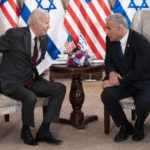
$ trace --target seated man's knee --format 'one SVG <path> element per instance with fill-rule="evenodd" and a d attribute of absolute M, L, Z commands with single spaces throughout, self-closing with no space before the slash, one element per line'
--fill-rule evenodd
<path fill-rule="evenodd" d="M 139 101 L 135 103 L 136 105 L 136 111 L 139 112 L 150 111 L 150 101 L 148 100 L 142 100 L 140 101 Z"/>
<path fill-rule="evenodd" d="M 66 86 L 65 85 L 61 83 L 57 83 L 58 87 L 58 88 L 57 92 L 60 93 L 58 92 L 66 93 Z"/>
<path fill-rule="evenodd" d="M 66 86 L 63 84 L 61 84 L 61 87 L 62 91 L 66 92 Z"/>
<path fill-rule="evenodd" d="M 110 88 L 105 88 L 102 93 L 101 95 L 101 99 L 104 104 L 110 101 L 110 98 L 111 100 L 113 96 L 110 91 Z"/>
<path fill-rule="evenodd" d="M 24 103 L 26 103 L 30 105 L 35 105 L 37 101 L 37 96 L 33 93 L 25 97 L 25 98 L 23 102 Z"/>

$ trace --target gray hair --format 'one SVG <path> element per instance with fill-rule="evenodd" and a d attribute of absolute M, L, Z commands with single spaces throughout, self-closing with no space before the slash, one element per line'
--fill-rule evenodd
<path fill-rule="evenodd" d="M 35 21 L 39 22 L 41 17 L 45 14 L 48 14 L 49 15 L 48 11 L 46 11 L 40 8 L 35 8 L 37 9 L 34 9 L 29 17 L 28 21 L 28 25 L 32 25 L 33 21 L 37 20 Z"/>
<path fill-rule="evenodd" d="M 121 26 L 125 29 L 128 29 L 129 28 L 128 25 L 127 21 L 124 16 L 119 13 L 116 13 L 112 14 L 106 18 L 106 22 L 109 21 L 113 21 L 115 24 L 115 26 Z"/>

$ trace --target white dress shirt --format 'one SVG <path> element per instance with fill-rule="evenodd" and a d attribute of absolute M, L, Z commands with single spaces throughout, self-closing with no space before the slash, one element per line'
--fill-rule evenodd
<path fill-rule="evenodd" d="M 120 41 L 121 46 L 123 54 L 125 53 L 125 50 L 127 41 L 129 34 L 129 29 L 126 34 Z"/>

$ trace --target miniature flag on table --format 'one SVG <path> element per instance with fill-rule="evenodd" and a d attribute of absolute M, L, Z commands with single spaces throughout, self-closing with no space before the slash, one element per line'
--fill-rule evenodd
<path fill-rule="evenodd" d="M 76 46 L 70 34 L 69 34 L 66 42 L 65 43 L 66 52 L 68 53 L 72 51 L 72 50 L 76 48 Z"/>
<path fill-rule="evenodd" d="M 132 20 L 133 17 L 135 12 L 142 9 L 150 9 L 150 0 L 116 0 L 115 7 L 114 5 L 113 12 L 116 13 L 120 13 L 127 19 L 129 27 L 131 26 Z"/>
<path fill-rule="evenodd" d="M 20 14 L 17 4 L 16 0 L 0 0 L 0 16 L 3 21 L 4 21 L 5 29 L 6 30 L 13 27 L 14 29 L 14 27 L 18 27 L 18 19 Z"/>
<path fill-rule="evenodd" d="M 79 49 L 80 49 L 86 53 L 88 54 L 89 53 L 88 50 L 88 45 L 83 35 L 82 35 L 80 32 L 78 45 Z"/>
<path fill-rule="evenodd" d="M 68 37 L 68 33 L 63 23 L 64 21 L 64 8 L 63 8 L 61 0 L 25 0 L 20 17 L 19 22 L 19 26 L 25 26 L 27 25 L 27 21 L 32 11 L 36 8 L 40 8 L 46 10 L 50 13 L 50 28 L 47 33 L 49 40 L 47 48 L 47 51 L 50 57 L 50 58 L 55 59 L 59 56 L 57 55 L 64 52 L 62 51 L 65 51 L 65 43 Z"/>
<path fill-rule="evenodd" d="M 108 0 L 70 0 L 65 17 L 64 23 L 67 29 L 70 33 L 73 39 L 78 47 L 82 47 L 78 45 L 80 44 L 79 43 L 80 33 L 83 36 L 87 44 L 89 54 L 93 54 L 95 55 L 97 59 L 104 59 L 105 57 L 105 41 L 106 35 L 105 30 L 106 32 L 105 22 L 105 18 L 111 14 L 111 9 L 110 11 Z"/>

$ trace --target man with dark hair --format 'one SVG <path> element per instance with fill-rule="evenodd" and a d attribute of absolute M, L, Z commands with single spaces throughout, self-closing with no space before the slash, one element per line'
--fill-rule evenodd
<path fill-rule="evenodd" d="M 117 127 L 120 127 L 120 130 L 115 137 L 113 141 L 120 142 L 126 140 L 130 134 L 133 134 L 132 139 L 136 141 L 142 140 L 144 137 L 144 122 L 147 117 L 149 113 L 150 107 L 150 67 L 149 69 L 150 63 L 150 45 L 146 38 L 140 34 L 129 28 L 126 19 L 120 14 L 115 14 L 110 15 L 106 19 L 106 35 L 107 33 L 106 42 L 106 50 L 105 67 L 106 77 L 102 85 L 104 89 L 101 96 L 102 101 L 110 114 L 115 123 Z M 124 112 L 118 101 L 123 98 L 130 97 L 130 96 L 134 98 L 136 109 L 135 109 L 137 117 L 134 130 L 132 124 L 128 121 Z"/>
<path fill-rule="evenodd" d="M 50 17 L 48 12 L 37 7 L 31 14 L 28 21 L 29 26 L 25 27 L 9 29 L 4 35 L 0 37 L 0 50 L 3 54 L 2 61 L 0 67 L 0 88 L 2 91 L 2 93 L 15 99 L 22 102 L 22 121 L 23 123 L 21 133 L 21 137 L 27 145 L 37 145 L 37 141 L 42 141 L 55 144 L 59 144 L 62 142 L 54 138 L 50 132 L 49 127 L 52 122 L 59 122 L 59 116 L 62 103 L 66 92 L 66 88 L 63 84 L 54 82 L 48 81 L 42 78 L 37 72 L 36 67 L 44 58 L 46 51 L 48 41 L 48 37 L 46 34 L 49 27 Z M 36 140 L 32 135 L 30 130 L 30 126 L 34 127 L 34 108 L 38 97 L 49 97 L 50 97 L 45 115 L 42 123 L 39 130 L 36 135 Z M 45 69 L 44 73 L 50 70 L 49 69 Z"/>

